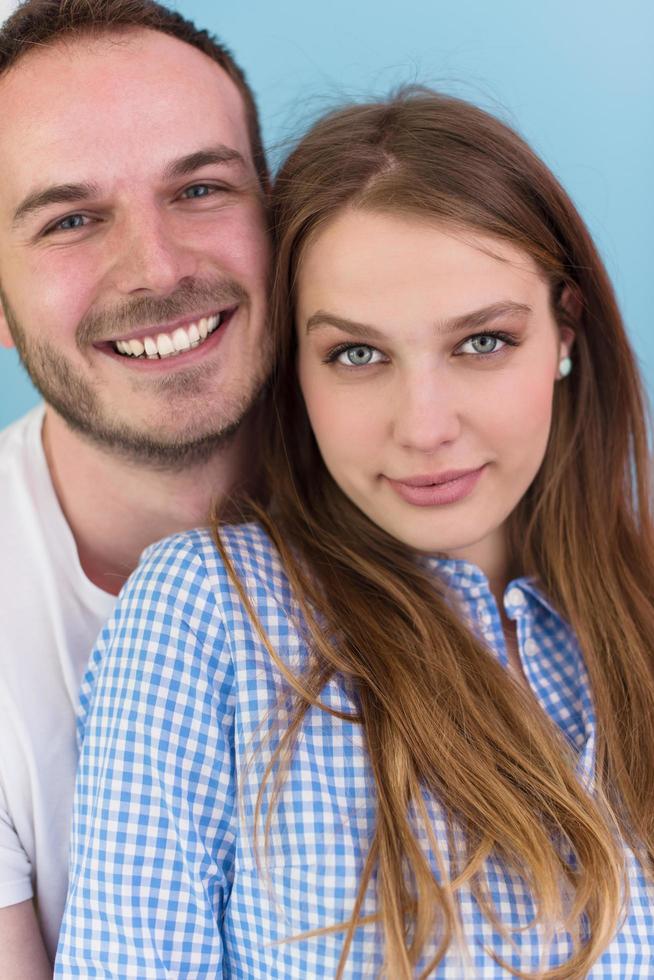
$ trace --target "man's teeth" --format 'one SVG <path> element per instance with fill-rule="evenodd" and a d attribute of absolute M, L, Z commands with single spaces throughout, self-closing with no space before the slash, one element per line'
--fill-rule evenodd
<path fill-rule="evenodd" d="M 114 343 L 115 349 L 121 354 L 133 357 L 147 359 L 158 359 L 173 356 L 198 346 L 211 335 L 220 324 L 222 319 L 221 315 L 217 314 L 192 323 L 187 328 L 179 327 L 169 333 L 160 333 L 155 336 L 129 340 L 119 340 Z"/>

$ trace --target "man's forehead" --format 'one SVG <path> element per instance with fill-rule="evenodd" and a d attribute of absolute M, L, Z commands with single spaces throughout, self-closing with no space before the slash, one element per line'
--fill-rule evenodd
<path fill-rule="evenodd" d="M 83 30 L 79 33 L 64 34 L 44 44 L 36 45 L 26 49 L 6 72 L 7 76 L 26 69 L 40 71 L 48 60 L 61 67 L 62 58 L 64 62 L 87 59 L 91 62 L 98 60 L 102 62 L 111 53 L 124 53 L 127 58 L 135 57 L 136 49 L 140 52 L 139 59 L 152 55 L 155 60 L 159 57 L 179 61 L 185 60 L 187 66 L 194 60 L 200 65 L 212 65 L 223 75 L 228 76 L 216 61 L 193 44 L 165 32 L 149 27 L 119 25 L 115 27 L 97 27 L 92 30 Z M 96 69 L 102 73 L 101 65 Z"/>
<path fill-rule="evenodd" d="M 183 90 L 198 86 L 211 92 L 215 101 L 224 105 L 227 111 L 244 110 L 241 93 L 222 67 L 202 51 L 179 39 L 151 29 L 128 28 L 99 34 L 64 38 L 23 55 L 0 80 L 4 103 L 5 93 L 20 93 L 24 100 L 19 110 L 33 111 L 52 108 L 53 98 L 72 109 L 90 98 L 101 98 L 111 93 L 118 95 L 129 80 L 158 91 L 158 100 L 173 103 Z M 76 91 L 67 86 L 74 80 L 86 83 Z"/>
<path fill-rule="evenodd" d="M 200 51 L 182 41 L 154 31 L 139 29 L 61 42 L 25 56 L 7 75 L 0 78 L 0 98 L 7 108 L 0 124 L 0 164 L 16 179 L 9 182 L 19 196 L 31 191 L 36 174 L 39 182 L 96 181 L 125 169 L 126 175 L 156 173 L 166 163 L 208 145 L 221 144 L 252 160 L 242 94 L 223 69 Z"/>

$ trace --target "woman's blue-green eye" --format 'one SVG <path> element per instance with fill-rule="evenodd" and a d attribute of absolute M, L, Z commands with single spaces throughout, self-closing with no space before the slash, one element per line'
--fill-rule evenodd
<path fill-rule="evenodd" d="M 347 348 L 340 353 L 336 359 L 341 363 L 350 366 L 363 366 L 373 362 L 374 355 L 379 353 L 373 348 L 366 345 L 359 345 Z"/>
<path fill-rule="evenodd" d="M 502 339 L 491 334 L 487 335 L 483 334 L 478 335 L 470 338 L 461 346 L 460 351 L 464 353 L 485 354 L 493 353 L 500 349 L 506 343 Z M 469 345 L 472 349 L 466 350 Z"/>

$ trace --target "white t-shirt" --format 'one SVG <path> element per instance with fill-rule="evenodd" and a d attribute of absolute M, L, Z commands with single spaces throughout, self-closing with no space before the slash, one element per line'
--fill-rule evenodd
<path fill-rule="evenodd" d="M 66 895 L 70 813 L 77 760 L 75 722 L 79 683 L 97 635 L 117 600 L 91 583 L 82 571 L 72 533 L 60 508 L 49 474 L 41 439 L 44 410 L 42 405 L 0 433 L 0 908 L 34 897 L 47 949 L 53 959 Z"/>

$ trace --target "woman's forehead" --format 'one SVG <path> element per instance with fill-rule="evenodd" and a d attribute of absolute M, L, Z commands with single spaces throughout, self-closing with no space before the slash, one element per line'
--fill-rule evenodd
<path fill-rule="evenodd" d="M 511 243 L 481 233 L 476 229 L 404 216 L 350 209 L 343 212 L 314 236 L 306 248 L 298 274 L 299 302 L 319 302 L 322 297 L 339 297 L 354 308 L 379 309 L 390 303 L 392 308 L 419 309 L 426 303 L 447 317 L 465 314 L 474 307 L 501 302 L 529 303 L 546 299 L 548 292 L 545 280 L 534 260 L 525 252 Z"/>

